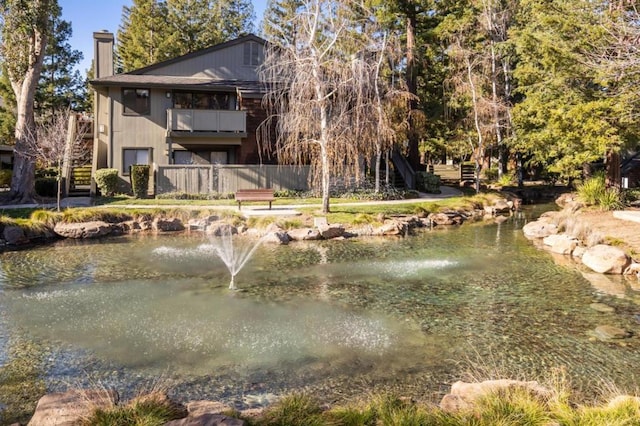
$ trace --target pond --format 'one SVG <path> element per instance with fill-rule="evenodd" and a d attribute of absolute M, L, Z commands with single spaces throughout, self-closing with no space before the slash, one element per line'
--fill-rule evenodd
<path fill-rule="evenodd" d="M 115 388 L 126 396 L 159 385 L 181 400 L 212 399 L 228 402 L 240 408 L 268 403 L 277 394 L 298 390 L 309 391 L 329 403 L 372 392 L 389 391 L 419 399 L 435 400 L 455 381 L 473 373 L 489 378 L 490 374 L 530 379 L 548 377 L 556 368 L 566 371 L 574 386 L 591 395 L 605 379 L 624 389 L 635 389 L 640 361 L 640 341 L 635 337 L 614 343 L 597 341 L 589 333 L 599 325 L 610 324 L 640 333 L 636 319 L 640 297 L 620 277 L 623 294 L 609 295 L 591 286 L 577 267 L 562 265 L 524 238 L 520 229 L 525 219 L 521 217 L 499 225 L 465 225 L 456 229 L 427 231 L 412 237 L 297 243 L 286 246 L 261 245 L 235 280 L 241 291 L 228 291 L 229 273 L 213 251 L 210 240 L 202 235 L 111 238 L 91 243 L 65 241 L 32 250 L 0 253 L 0 364 L 10 364 L 26 346 L 50 392 L 96 385 Z M 601 313 L 589 307 L 594 302 L 606 303 L 616 311 Z"/>

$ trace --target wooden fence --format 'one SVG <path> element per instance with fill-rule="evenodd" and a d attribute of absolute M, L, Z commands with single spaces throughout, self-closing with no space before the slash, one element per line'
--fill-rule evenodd
<path fill-rule="evenodd" d="M 239 189 L 248 189 L 271 188 L 275 190 L 308 190 L 309 166 L 250 165 L 158 165 L 156 187 L 156 193 L 160 194 L 172 192 L 193 193 L 225 193 L 234 192 Z"/>

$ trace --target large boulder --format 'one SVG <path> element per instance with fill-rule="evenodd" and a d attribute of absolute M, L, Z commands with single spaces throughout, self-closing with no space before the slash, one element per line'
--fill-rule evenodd
<path fill-rule="evenodd" d="M 566 255 L 570 255 L 577 246 L 578 244 L 578 240 L 565 234 L 554 234 L 543 238 L 543 244 L 548 247 L 551 252 Z"/>
<path fill-rule="evenodd" d="M 459 225 L 463 223 L 465 219 L 459 212 L 455 212 L 451 211 L 452 212 L 447 212 L 433 213 L 428 216 L 428 218 L 433 224 L 440 225 Z"/>
<path fill-rule="evenodd" d="M 210 235 L 220 237 L 220 236 L 231 235 L 237 234 L 238 232 L 236 227 L 232 225 L 223 223 L 216 224 L 212 224 L 208 229 L 207 227 L 206 233 Z"/>
<path fill-rule="evenodd" d="M 492 380 L 476 383 L 469 383 L 458 381 L 452 385 L 450 393 L 444 396 L 440 404 L 440 408 L 444 411 L 451 413 L 473 409 L 476 402 L 480 399 L 496 392 L 513 389 L 521 388 L 543 397 L 549 395 L 549 390 L 541 385 L 536 381 L 520 381 L 504 379 Z"/>
<path fill-rule="evenodd" d="M 152 224 L 152 229 L 155 231 L 168 232 L 183 231 L 185 228 L 181 220 L 177 218 L 171 218 L 167 219 L 161 218 L 155 218 Z"/>
<path fill-rule="evenodd" d="M 287 232 L 291 240 L 295 241 L 312 240 L 317 240 L 321 239 L 321 235 L 319 231 L 311 228 L 298 228 L 287 231 Z"/>
<path fill-rule="evenodd" d="M 24 232 L 22 228 L 18 226 L 6 226 L 3 230 L 3 238 L 8 245 L 14 245 L 23 244 L 29 242 L 29 241 Z"/>
<path fill-rule="evenodd" d="M 536 221 L 530 222 L 523 226 L 522 230 L 524 234 L 527 238 L 544 238 L 550 235 L 557 234 L 558 232 L 558 228 L 556 224 L 544 219 L 541 219 Z"/>
<path fill-rule="evenodd" d="M 80 424 L 90 416 L 92 411 L 99 408 L 105 409 L 114 406 L 118 401 L 118 397 L 117 392 L 100 389 L 96 390 L 73 390 L 63 393 L 48 394 L 40 398 L 33 416 L 27 426 L 72 426 Z"/>
<path fill-rule="evenodd" d="M 375 235 L 386 236 L 404 236 L 408 232 L 409 226 L 407 223 L 392 219 L 388 219 L 384 221 L 383 225 L 376 229 L 374 232 Z"/>
<path fill-rule="evenodd" d="M 265 243 L 275 244 L 286 245 L 290 242 L 290 238 L 287 232 L 281 231 L 272 231 L 265 234 L 262 238 L 262 242 Z"/>
<path fill-rule="evenodd" d="M 344 227 L 338 223 L 333 225 L 322 225 L 318 226 L 318 230 L 320 233 L 323 239 L 330 239 L 342 237 L 345 231 Z"/>
<path fill-rule="evenodd" d="M 67 238 L 80 239 L 88 239 L 97 238 L 108 235 L 113 232 L 113 226 L 110 224 L 103 221 L 90 221 L 92 222 L 70 223 L 58 222 L 54 228 L 54 232 L 60 236 Z"/>
<path fill-rule="evenodd" d="M 631 333 L 624 329 L 617 327 L 609 325 L 602 325 L 597 327 L 594 331 L 595 337 L 602 341 L 605 341 L 617 339 L 625 339 L 631 337 Z"/>
<path fill-rule="evenodd" d="M 588 267 L 594 271 L 599 273 L 612 274 L 622 274 L 632 261 L 621 248 L 601 244 L 588 248 L 582 256 L 582 262 Z"/>

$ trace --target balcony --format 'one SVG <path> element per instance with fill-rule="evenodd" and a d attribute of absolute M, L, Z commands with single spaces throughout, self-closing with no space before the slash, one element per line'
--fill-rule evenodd
<path fill-rule="evenodd" d="M 177 109 L 167 109 L 167 130 L 169 136 L 189 137 L 212 136 L 227 136 L 246 137 L 246 111 L 220 110 Z"/>

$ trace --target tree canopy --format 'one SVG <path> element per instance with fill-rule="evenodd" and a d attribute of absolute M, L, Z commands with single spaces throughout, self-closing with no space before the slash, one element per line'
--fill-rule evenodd
<path fill-rule="evenodd" d="M 121 23 L 117 33 L 117 41 L 116 52 L 120 62 L 120 69 L 125 72 L 188 53 L 226 41 L 252 31 L 253 7 L 249 0 L 133 0 L 132 6 L 123 7 Z"/>

